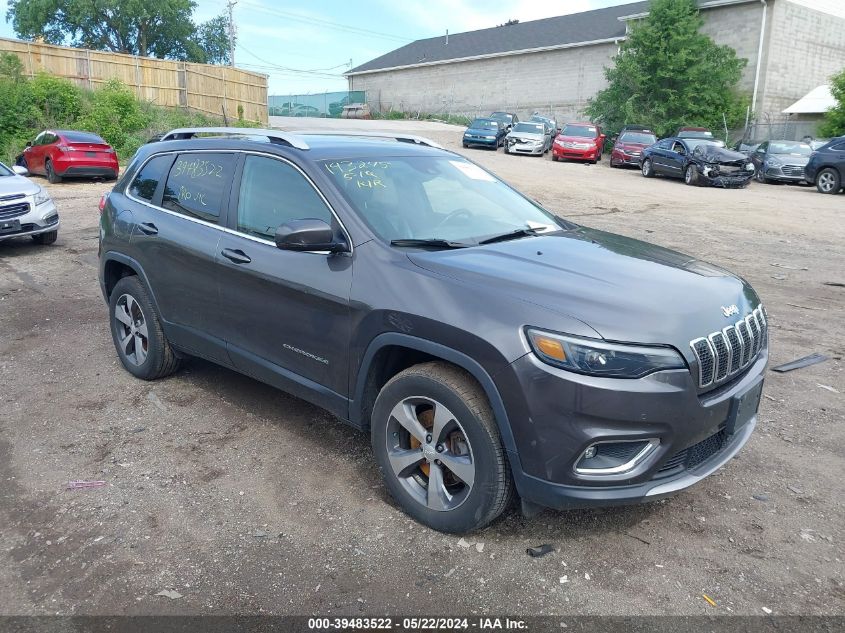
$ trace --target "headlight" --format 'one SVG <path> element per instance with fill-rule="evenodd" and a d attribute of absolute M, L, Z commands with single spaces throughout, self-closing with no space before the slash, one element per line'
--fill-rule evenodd
<path fill-rule="evenodd" d="M 44 204 L 51 201 L 49 194 L 42 188 L 34 195 L 34 200 L 35 206 L 40 206 L 38 205 Z"/>
<path fill-rule="evenodd" d="M 639 378 L 658 371 L 673 369 L 684 369 L 688 367 L 678 352 L 669 347 L 651 347 L 610 343 L 592 339 L 584 339 L 528 328 L 526 334 L 533 351 L 545 363 L 577 373 L 603 377 L 626 378 Z"/>
<path fill-rule="evenodd" d="M 755 168 L 753 163 L 748 163 L 746 166 L 746 170 L 749 171 L 755 171 Z"/>

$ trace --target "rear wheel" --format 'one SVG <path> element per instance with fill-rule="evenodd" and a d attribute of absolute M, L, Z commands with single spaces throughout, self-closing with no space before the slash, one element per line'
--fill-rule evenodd
<path fill-rule="evenodd" d="M 121 278 L 112 291 L 109 302 L 111 329 L 115 346 L 124 368 L 135 376 L 145 380 L 155 380 L 171 374 L 178 369 L 179 359 L 167 340 L 146 288 L 136 275 Z"/>
<path fill-rule="evenodd" d="M 43 245 L 49 245 L 55 243 L 57 239 L 58 232 L 59 231 L 55 230 L 53 231 L 37 234 L 32 236 L 33 241 L 38 244 Z"/>
<path fill-rule="evenodd" d="M 416 520 L 436 530 L 453 533 L 463 533 L 481 528 L 499 516 L 513 498 L 513 485 L 508 464 L 491 408 L 482 389 L 468 373 L 447 363 L 433 362 L 414 366 L 398 374 L 383 387 L 377 398 L 371 419 L 373 452 L 389 491 L 405 512 Z"/>
<path fill-rule="evenodd" d="M 45 163 L 45 169 L 48 181 L 52 184 L 62 183 L 62 177 L 58 175 L 55 171 L 51 160 L 47 159 Z"/>
<path fill-rule="evenodd" d="M 819 192 L 826 194 L 833 194 L 838 193 L 842 186 L 840 175 L 834 168 L 825 168 L 816 176 L 816 186 Z"/>
<path fill-rule="evenodd" d="M 647 158 L 643 162 L 641 168 L 642 175 L 647 178 L 651 178 L 655 176 L 653 166 L 651 160 Z"/>

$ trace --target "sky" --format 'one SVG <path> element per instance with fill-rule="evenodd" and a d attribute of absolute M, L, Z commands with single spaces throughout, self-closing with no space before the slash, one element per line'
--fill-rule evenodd
<path fill-rule="evenodd" d="M 511 19 L 526 21 L 629 3 L 630 0 L 289 0 L 237 0 L 234 12 L 238 38 L 235 59 L 237 66 L 269 75 L 269 95 L 309 94 L 346 89 L 347 83 L 341 74 L 351 66 L 357 66 L 414 40 L 441 35 L 495 26 Z M 198 23 L 225 12 L 227 0 L 198 0 L 194 16 Z M 791 0 L 799 3 L 845 16 L 845 0 Z M 15 37 L 12 26 L 4 21 L 0 23 L 0 37 Z M 5 18 L 5 0 L 0 0 L 1 20 Z"/>

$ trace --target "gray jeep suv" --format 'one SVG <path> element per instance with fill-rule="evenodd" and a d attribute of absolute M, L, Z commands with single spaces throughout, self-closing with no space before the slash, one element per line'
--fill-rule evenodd
<path fill-rule="evenodd" d="M 389 490 L 408 515 L 438 530 L 463 533 L 494 520 L 518 494 L 526 511 L 641 502 L 660 498 L 690 486 L 730 461 L 754 430 L 767 356 L 767 317 L 754 290 L 741 279 L 717 267 L 661 247 L 577 225 L 553 215 L 476 164 L 419 137 L 307 133 L 219 128 L 175 130 L 141 149 L 105 201 L 100 230 L 100 279 L 117 352 L 126 370 L 147 381 L 173 373 L 184 356 L 199 356 L 256 378 L 316 404 L 371 435 L 373 451 Z"/>

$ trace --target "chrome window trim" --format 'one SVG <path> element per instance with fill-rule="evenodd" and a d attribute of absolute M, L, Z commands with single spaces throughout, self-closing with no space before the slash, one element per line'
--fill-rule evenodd
<path fill-rule="evenodd" d="M 577 464 L 583 456 L 583 451 L 580 455 L 574 467 L 576 473 L 583 476 L 597 476 L 597 477 L 622 474 L 627 473 L 633 470 L 643 462 L 660 444 L 660 440 L 656 438 L 649 439 L 621 440 L 610 440 L 595 442 L 589 446 L 596 446 L 603 444 L 627 443 L 648 441 L 648 443 L 633 457 L 629 461 L 617 466 L 608 468 L 592 469 L 578 468 Z"/>
<path fill-rule="evenodd" d="M 156 157 L 166 155 L 193 153 L 213 153 L 250 154 L 262 156 L 278 160 L 291 166 L 300 173 L 317 193 L 332 215 L 337 222 L 349 245 L 348 255 L 353 254 L 354 248 L 351 236 L 336 211 L 310 177 L 292 161 L 272 153 L 253 150 L 239 150 L 213 149 L 206 149 L 170 150 L 152 154 L 144 160 L 135 172 L 123 191 L 124 195 L 133 201 L 153 209 L 209 227 L 259 243 L 269 245 L 277 249 L 275 242 L 238 231 L 194 217 L 172 211 L 135 197 L 130 192 L 131 185 L 149 161 Z M 331 255 L 331 251 L 290 251 L 310 254 Z"/>

